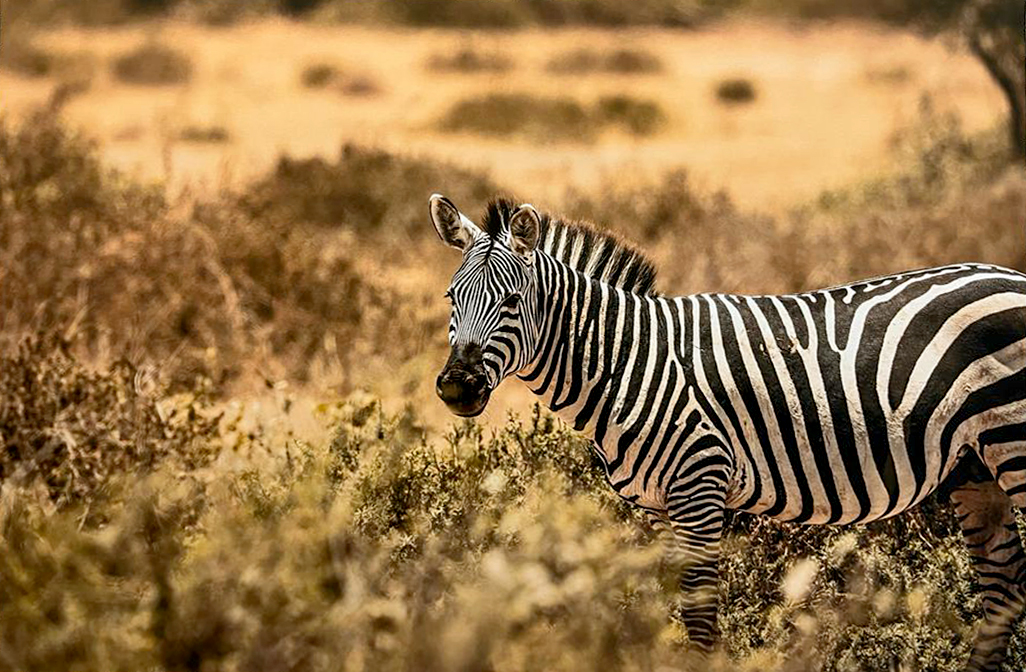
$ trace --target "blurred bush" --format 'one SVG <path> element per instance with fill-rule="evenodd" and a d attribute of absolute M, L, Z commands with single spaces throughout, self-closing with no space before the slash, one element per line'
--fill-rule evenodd
<path fill-rule="evenodd" d="M 670 172 L 657 181 L 626 186 L 614 180 L 586 192 L 570 188 L 565 198 L 567 214 L 589 220 L 644 243 L 642 249 L 657 263 L 660 290 L 670 294 L 715 291 L 759 294 L 797 292 L 910 269 L 968 261 L 991 263 L 1026 271 L 1026 229 L 1022 224 L 1022 212 L 1026 212 L 1026 174 L 1007 165 L 1004 145 L 994 132 L 971 138 L 965 135 L 955 118 L 936 115 L 925 104 L 920 122 L 895 142 L 903 171 L 847 189 L 824 192 L 819 199 L 778 218 L 738 209 L 725 193 L 713 193 L 694 187 L 683 170 Z M 680 250 L 689 250 L 688 264 L 680 264 Z"/>
<path fill-rule="evenodd" d="M 186 55 L 167 46 L 155 43 L 147 43 L 134 50 L 117 57 L 112 64 L 112 73 L 119 80 L 127 84 L 150 86 L 174 85 L 187 83 L 192 78 L 192 63 Z"/>
<path fill-rule="evenodd" d="M 380 93 L 381 89 L 377 82 L 368 75 L 346 73 L 334 65 L 326 63 L 315 63 L 304 68 L 300 76 L 300 81 L 305 88 L 319 89 L 330 88 L 346 95 L 357 96 L 365 96 Z"/>
<path fill-rule="evenodd" d="M 536 142 L 557 141 L 588 141 L 595 137 L 597 130 L 586 109 L 574 99 L 567 97 L 540 97 L 528 94 L 493 93 L 459 101 L 452 106 L 440 123 L 441 129 L 451 132 L 470 132 L 486 135 L 506 136 L 519 135 Z"/>
<path fill-rule="evenodd" d="M 618 49 L 607 51 L 599 51 L 592 49 L 578 49 L 558 55 L 549 61 L 546 68 L 551 73 L 563 75 L 575 75 L 599 73 L 612 74 L 648 74 L 662 71 L 663 65 L 659 58 L 650 52 L 638 49 Z"/>
<path fill-rule="evenodd" d="M 210 125 L 206 126 L 198 125 L 187 125 L 178 132 L 177 137 L 181 141 L 186 142 L 208 144 L 217 144 L 229 142 L 231 139 L 231 135 L 225 127 L 218 125 Z"/>
<path fill-rule="evenodd" d="M 596 114 L 604 123 L 619 126 L 635 135 L 651 135 L 666 123 L 666 116 L 662 110 L 655 102 L 647 100 L 640 100 L 621 94 L 601 97 L 596 104 Z"/>
<path fill-rule="evenodd" d="M 648 100 L 638 100 L 624 94 L 602 98 L 591 109 L 569 97 L 544 97 L 523 93 L 493 93 L 461 100 L 454 104 L 439 122 L 439 128 L 449 132 L 470 132 L 483 135 L 518 136 L 537 143 L 556 142 L 592 142 L 607 127 L 618 127 L 635 135 L 647 135 L 656 131 L 666 119 L 658 104 Z"/>
<path fill-rule="evenodd" d="M 614 27 L 635 25 L 692 26 L 718 12 L 717 4 L 698 0 L 534 0 L 525 3 L 512 0 L 365 0 L 358 2 L 343 0 L 255 0 L 243 4 L 234 0 L 94 0 L 84 3 L 74 0 L 10 0 L 4 5 L 9 18 L 46 24 L 71 23 L 86 25 L 104 25 L 171 15 L 198 18 L 217 25 L 222 25 L 253 16 L 280 14 L 292 18 L 403 25 L 474 28 L 505 28 L 530 25 L 596 25 Z"/>
<path fill-rule="evenodd" d="M 442 52 L 432 55 L 427 62 L 428 69 L 439 72 L 479 73 L 503 73 L 512 70 L 514 66 L 512 59 L 499 52 L 480 51 L 468 46 L 464 46 L 451 52 Z"/>
<path fill-rule="evenodd" d="M 716 96 L 719 101 L 725 104 L 739 104 L 748 103 L 754 101 L 756 97 L 756 90 L 754 85 L 750 80 L 742 78 L 734 78 L 724 80 L 718 83 L 715 90 Z"/>
<path fill-rule="evenodd" d="M 444 314 L 423 309 L 423 284 L 411 296 L 392 286 L 380 270 L 404 259 L 423 259 L 409 241 L 434 240 L 424 218 L 426 195 L 442 188 L 468 207 L 479 208 L 497 190 L 487 177 L 448 167 L 349 146 L 337 162 L 283 160 L 276 170 L 246 191 L 197 202 L 173 214 L 160 189 L 131 184 L 99 167 L 93 146 L 65 129 L 51 112 L 41 113 L 17 127 L 0 123 L 0 280 L 18 290 L 0 293 L 0 338 L 9 344 L 37 330 L 55 330 L 102 362 L 119 357 L 156 364 L 175 387 L 190 387 L 201 377 L 220 388 L 243 375 L 288 375 L 305 380 L 312 367 L 332 367 L 348 386 L 351 360 L 380 352 L 400 359 L 443 337 Z"/>

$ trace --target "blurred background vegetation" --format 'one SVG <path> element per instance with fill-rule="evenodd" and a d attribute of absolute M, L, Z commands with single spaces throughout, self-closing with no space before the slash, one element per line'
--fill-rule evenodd
<path fill-rule="evenodd" d="M 993 0 L 926 2 L 918 0 L 631 0 L 430 1 L 6 0 L 0 8 L 0 657 L 0 670 L 590 670 L 684 670 L 685 635 L 670 615 L 675 593 L 644 520 L 609 493 L 584 441 L 540 409 L 511 381 L 478 423 L 454 423 L 433 397 L 433 377 L 446 356 L 444 288 L 456 262 L 426 221 L 426 196 L 442 191 L 470 215 L 499 193 L 593 222 L 635 240 L 658 264 L 662 292 L 790 292 L 921 266 L 972 260 L 1026 270 L 1022 3 Z M 914 514 L 856 529 L 797 528 L 739 515 L 732 518 L 722 566 L 722 647 L 710 670 L 958 670 L 979 614 L 972 572 L 945 503 L 938 497 Z M 1026 666 L 1022 625 L 1007 670 Z"/>

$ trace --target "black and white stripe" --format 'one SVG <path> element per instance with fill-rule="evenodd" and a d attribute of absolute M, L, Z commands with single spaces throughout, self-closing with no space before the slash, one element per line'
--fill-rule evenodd
<path fill-rule="evenodd" d="M 917 504 L 942 484 L 949 488 L 984 590 L 985 618 L 969 668 L 994 670 L 1003 658 L 1013 620 L 1022 612 L 1026 566 L 1011 507 L 1026 505 L 1026 275 L 994 266 L 967 264 L 915 271 L 803 294 L 780 296 L 699 295 L 673 298 L 654 294 L 652 264 L 627 246 L 588 227 L 537 216 L 536 249 L 524 255 L 508 223 L 518 209 L 504 200 L 491 205 L 480 228 L 466 221 L 464 261 L 449 290 L 454 302 L 451 343 L 472 342 L 482 346 L 492 388 L 514 372 L 559 415 L 592 438 L 611 485 L 620 495 L 645 509 L 658 529 L 667 531 L 673 558 L 680 563 L 685 622 L 694 647 L 707 651 L 716 637 L 716 564 L 725 508 L 738 509 L 798 523 L 829 524 L 865 522 L 897 514 Z"/>

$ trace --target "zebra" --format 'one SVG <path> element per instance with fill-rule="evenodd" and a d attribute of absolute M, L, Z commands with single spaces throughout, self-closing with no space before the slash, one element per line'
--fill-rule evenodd
<path fill-rule="evenodd" d="M 441 240 L 463 253 L 446 295 L 451 302 L 450 355 L 436 381 L 436 392 L 452 413 L 469 417 L 481 414 L 498 383 L 515 374 L 557 415 L 588 437 L 615 493 L 643 509 L 655 529 L 664 536 L 680 582 L 682 618 L 692 650 L 707 656 L 717 637 L 717 566 L 725 509 L 740 510 L 802 524 L 847 524 L 879 520 L 908 510 L 941 486 L 947 490 L 978 576 L 984 613 L 967 670 L 995 670 L 1005 657 L 1009 636 L 1026 598 L 1026 564 L 1013 510 L 1026 506 L 1026 274 L 984 264 L 960 264 L 913 271 L 800 294 L 759 296 L 711 294 L 668 297 L 655 292 L 655 266 L 633 247 L 591 225 L 561 220 L 507 199 L 492 200 L 478 226 L 437 193 L 429 199 L 430 218 Z"/>

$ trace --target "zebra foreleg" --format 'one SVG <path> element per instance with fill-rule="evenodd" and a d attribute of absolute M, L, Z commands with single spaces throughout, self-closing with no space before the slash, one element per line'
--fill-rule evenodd
<path fill-rule="evenodd" d="M 692 649 L 704 655 L 710 652 L 718 637 L 717 617 L 718 603 L 718 564 L 720 539 L 723 531 L 725 486 L 720 480 L 706 477 L 677 484 L 669 491 L 667 514 L 673 534 L 669 546 L 669 559 L 679 576 L 681 618 L 686 628 Z"/>
<path fill-rule="evenodd" d="M 953 489 L 950 494 L 971 558 L 976 569 L 981 590 L 984 617 L 977 633 L 973 651 L 967 667 L 970 672 L 996 671 L 1004 659 L 1011 632 L 1017 618 L 1022 614 L 1026 592 L 1026 561 L 1017 528 L 1011 499 L 992 479 L 981 482 L 971 480 Z"/>

